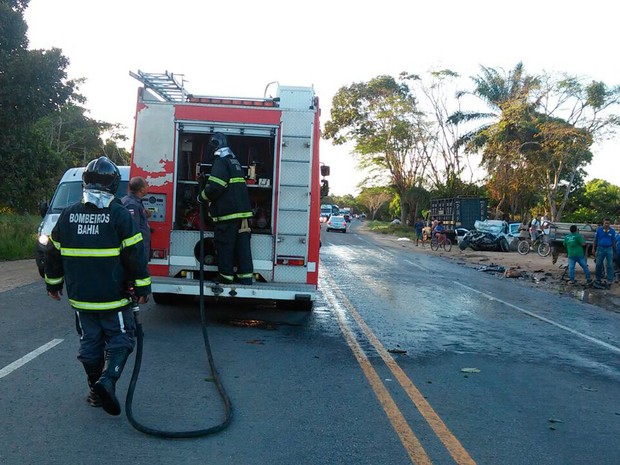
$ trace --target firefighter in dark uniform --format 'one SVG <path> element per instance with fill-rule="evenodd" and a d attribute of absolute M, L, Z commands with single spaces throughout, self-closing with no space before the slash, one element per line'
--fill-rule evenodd
<path fill-rule="evenodd" d="M 129 212 L 114 195 L 120 182 L 120 173 L 116 165 L 107 158 L 103 156 L 88 163 L 83 175 L 83 200 L 66 208 L 61 214 L 51 234 L 53 246 L 46 256 L 45 278 L 48 294 L 53 300 L 59 300 L 65 284 L 69 302 L 76 313 L 76 323 L 80 339 L 78 359 L 83 365 L 86 372 L 90 391 L 87 400 L 93 406 L 102 406 L 106 412 L 112 415 L 120 415 L 120 405 L 115 394 L 115 385 L 134 346 L 135 321 L 130 305 L 128 290 L 132 286 L 140 304 L 147 302 L 151 282 L 143 255 L 142 237 Z"/>
<path fill-rule="evenodd" d="M 214 226 L 214 242 L 217 254 L 219 281 L 224 284 L 234 283 L 235 279 L 241 284 L 252 284 L 253 267 L 250 244 L 251 233 L 247 220 L 253 216 L 243 170 L 241 165 L 228 145 L 226 136 L 221 133 L 215 133 L 210 139 L 209 148 L 214 151 L 214 159 L 211 172 L 207 180 L 206 185 L 197 198 L 200 203 L 210 202 L 209 210 Z M 237 268 L 236 275 L 234 269 L 235 264 Z"/>

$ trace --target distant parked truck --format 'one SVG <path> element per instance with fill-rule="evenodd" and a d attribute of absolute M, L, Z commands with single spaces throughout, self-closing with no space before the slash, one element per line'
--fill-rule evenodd
<path fill-rule="evenodd" d="M 577 226 L 578 232 L 585 238 L 585 250 L 586 256 L 591 255 L 596 230 L 599 225 L 586 223 L 563 223 L 557 222 L 555 223 L 551 223 L 549 230 L 549 240 L 551 243 L 553 264 L 557 261 L 559 254 L 566 253 L 566 250 L 563 243 L 564 239 L 570 232 L 570 226 L 574 224 Z"/>
<path fill-rule="evenodd" d="M 477 197 L 462 197 L 446 198 L 439 198 L 431 199 L 430 219 L 435 218 L 439 221 L 442 221 L 445 228 L 449 233 L 454 233 L 455 228 L 464 228 L 472 231 L 477 220 L 483 221 L 487 219 L 488 215 L 488 199 Z"/>

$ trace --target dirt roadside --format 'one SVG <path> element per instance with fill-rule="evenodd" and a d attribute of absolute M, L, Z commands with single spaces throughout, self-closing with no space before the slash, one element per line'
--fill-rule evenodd
<path fill-rule="evenodd" d="M 44 287 L 42 278 L 40 276 L 34 259 L 26 259 L 28 260 L 4 261 L 0 261 L 0 292 L 2 292 L 39 281 L 41 282 L 42 292 L 44 292 Z"/>
<path fill-rule="evenodd" d="M 414 253 L 431 254 L 439 255 L 454 262 L 459 265 L 471 268 L 473 272 L 485 272 L 494 274 L 503 279 L 509 279 L 514 281 L 516 285 L 524 285 L 547 290 L 554 293 L 571 296 L 581 301 L 620 313 L 620 283 L 613 283 L 609 289 L 602 290 L 585 287 L 585 277 L 580 267 L 576 268 L 576 285 L 568 285 L 567 258 L 565 254 L 560 256 L 554 265 L 551 256 L 541 257 L 534 252 L 522 256 L 516 252 L 497 252 L 475 251 L 468 248 L 462 252 L 455 244 L 450 252 L 439 251 L 432 251 L 428 244 L 416 246 L 414 241 L 385 234 L 371 232 L 361 225 L 354 231 L 364 234 L 372 234 L 381 241 L 392 247 L 406 248 Z M 594 263 L 590 257 L 588 264 L 594 279 Z"/>

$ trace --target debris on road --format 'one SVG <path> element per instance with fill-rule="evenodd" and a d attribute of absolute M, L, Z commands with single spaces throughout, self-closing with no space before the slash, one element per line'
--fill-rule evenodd
<path fill-rule="evenodd" d="M 464 373 L 480 373 L 481 370 L 477 368 L 462 368 L 460 371 Z"/>

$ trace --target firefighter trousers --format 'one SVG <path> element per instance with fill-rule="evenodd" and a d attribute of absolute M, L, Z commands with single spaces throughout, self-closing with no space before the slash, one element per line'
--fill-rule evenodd
<path fill-rule="evenodd" d="M 241 284 L 252 284 L 253 267 L 250 242 L 251 242 L 251 234 L 247 227 L 242 228 L 242 222 L 247 224 L 247 220 L 236 219 L 227 221 L 218 222 L 214 224 L 214 242 L 217 254 L 218 271 L 222 282 L 233 282 L 235 278 L 235 274 L 234 267 L 237 267 L 236 275 L 238 280 Z"/>
<path fill-rule="evenodd" d="M 80 337 L 80 345 L 77 359 L 84 364 L 95 364 L 104 359 L 104 351 L 125 348 L 131 352 L 134 348 L 135 322 L 132 309 L 127 306 L 117 310 L 105 311 L 76 311 L 76 328 Z"/>

